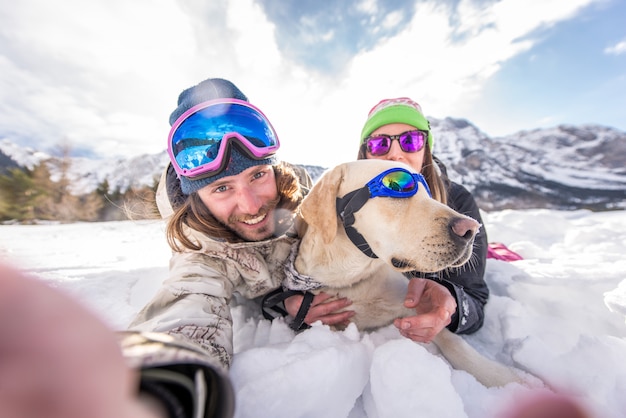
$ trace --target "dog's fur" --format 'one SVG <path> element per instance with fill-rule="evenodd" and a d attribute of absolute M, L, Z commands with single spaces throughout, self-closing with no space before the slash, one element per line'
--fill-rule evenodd
<path fill-rule="evenodd" d="M 347 297 L 354 303 L 348 308 L 355 311 L 352 321 L 362 330 L 374 329 L 392 323 L 395 318 L 413 316 L 416 312 L 403 306 L 408 280 L 402 273 L 410 271 L 436 272 L 446 268 L 461 266 L 470 259 L 474 238 L 480 226 L 475 220 L 460 214 L 429 197 L 421 185 L 417 194 L 409 198 L 372 197 L 356 214 L 354 226 L 364 237 L 378 258 L 370 258 L 364 254 L 350 241 L 336 212 L 336 198 L 362 187 L 375 176 L 389 168 L 399 166 L 414 172 L 409 166 L 396 162 L 381 160 L 360 160 L 339 165 L 325 173 L 316 183 L 301 205 L 297 226 L 301 241 L 294 265 L 298 273 L 312 277 L 325 286 L 319 290 L 341 297 Z M 486 386 L 501 386 L 511 382 L 523 383 L 523 379 L 510 368 L 485 358 L 473 349 L 463 338 L 445 329 L 432 340 L 454 368 L 468 371 Z"/>

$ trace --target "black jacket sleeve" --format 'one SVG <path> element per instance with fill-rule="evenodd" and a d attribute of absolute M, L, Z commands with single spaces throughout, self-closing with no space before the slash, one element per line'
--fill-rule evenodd
<path fill-rule="evenodd" d="M 457 311 L 453 316 L 452 321 L 448 328 L 452 331 L 459 334 L 476 332 L 482 326 L 484 318 L 484 306 L 488 300 L 489 290 L 484 279 L 488 240 L 486 231 L 477 205 L 471 193 L 464 187 L 451 181 L 448 190 L 448 206 L 460 213 L 471 217 L 482 225 L 480 230 L 475 239 L 473 254 L 471 260 L 460 268 L 447 270 L 440 275 L 441 284 L 447 287 L 456 298 L 457 306 Z"/>

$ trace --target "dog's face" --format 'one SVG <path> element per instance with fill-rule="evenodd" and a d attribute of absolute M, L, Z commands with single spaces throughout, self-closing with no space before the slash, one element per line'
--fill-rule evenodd
<path fill-rule="evenodd" d="M 375 254 L 383 261 L 399 271 L 409 271 L 436 272 L 448 267 L 457 267 L 469 260 L 475 235 L 480 225 L 472 219 L 459 214 L 448 207 L 430 198 L 426 190 L 420 184 L 420 188 L 414 196 L 406 198 L 374 197 L 369 199 L 355 214 L 354 227 L 365 239 Z M 392 167 L 401 167 L 415 173 L 410 167 L 402 163 L 384 160 L 359 160 L 339 165 L 327 172 L 320 178 L 302 204 L 300 214 L 310 229 L 307 233 L 320 234 L 325 245 L 354 245 L 348 239 L 343 226 L 336 212 L 336 198 L 344 196 L 354 190 L 361 188 L 375 176 Z"/>

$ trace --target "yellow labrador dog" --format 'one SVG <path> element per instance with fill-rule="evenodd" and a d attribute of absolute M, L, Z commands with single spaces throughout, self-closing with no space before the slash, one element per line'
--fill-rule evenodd
<path fill-rule="evenodd" d="M 431 198 L 425 180 L 406 164 L 383 160 L 359 160 L 340 165 L 324 173 L 302 203 L 297 224 L 301 242 L 293 264 L 298 275 L 311 278 L 323 286 L 314 292 L 322 291 L 341 297 L 347 297 L 353 302 L 349 309 L 356 311 L 351 320 L 362 330 L 373 329 L 391 324 L 395 318 L 416 315 L 413 310 L 405 308 L 403 304 L 408 282 L 403 273 L 411 271 L 436 272 L 449 267 L 461 266 L 470 259 L 474 238 L 480 226 L 475 220 L 460 214 Z M 502 386 L 511 382 L 524 383 L 524 379 L 513 370 L 482 356 L 461 337 L 444 328 L 433 341 L 444 356 L 454 368 L 467 371 L 485 386 Z M 418 193 L 412 194 L 416 184 Z"/>

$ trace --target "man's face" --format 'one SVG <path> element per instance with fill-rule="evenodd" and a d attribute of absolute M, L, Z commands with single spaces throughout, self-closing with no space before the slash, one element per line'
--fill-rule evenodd
<path fill-rule="evenodd" d="M 275 230 L 275 208 L 279 200 L 274 171 L 271 165 L 259 165 L 247 169 L 239 174 L 221 178 L 197 191 L 200 198 L 215 218 L 229 228 L 246 241 L 260 241 L 271 237 Z"/>

